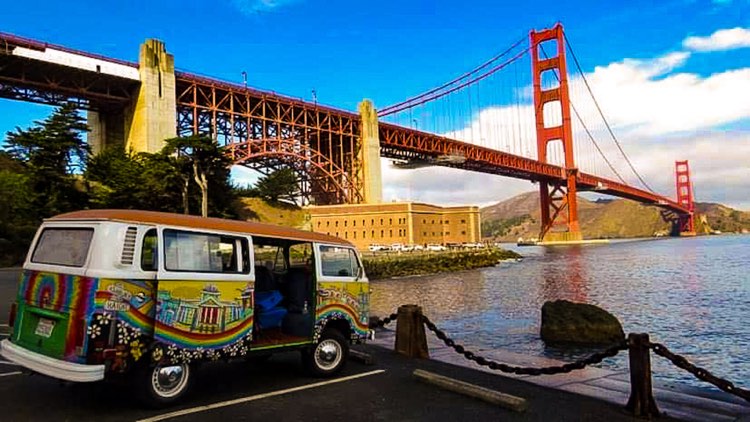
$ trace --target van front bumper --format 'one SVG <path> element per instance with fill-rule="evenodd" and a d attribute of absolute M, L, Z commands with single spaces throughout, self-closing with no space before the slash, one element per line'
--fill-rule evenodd
<path fill-rule="evenodd" d="M 56 359 L 34 352 L 28 350 L 12 343 L 7 339 L 0 342 L 0 355 L 12 362 L 22 366 L 32 371 L 55 378 L 76 382 L 94 382 L 104 379 L 105 365 L 87 365 L 68 362 Z"/>

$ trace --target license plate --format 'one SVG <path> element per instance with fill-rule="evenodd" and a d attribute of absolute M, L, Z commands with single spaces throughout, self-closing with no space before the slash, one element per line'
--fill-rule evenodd
<path fill-rule="evenodd" d="M 38 322 L 37 326 L 35 330 L 35 334 L 42 337 L 48 338 L 50 337 L 55 325 L 55 321 L 47 319 L 41 318 Z"/>

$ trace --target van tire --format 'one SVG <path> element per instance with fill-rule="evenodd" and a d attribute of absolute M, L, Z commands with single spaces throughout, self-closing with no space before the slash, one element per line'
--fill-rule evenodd
<path fill-rule="evenodd" d="M 343 369 L 348 359 L 349 349 L 349 343 L 339 331 L 335 329 L 325 329 L 321 335 L 319 340 L 313 348 L 302 350 L 302 363 L 308 373 L 313 376 L 320 377 L 329 377 L 335 375 Z"/>
<path fill-rule="evenodd" d="M 164 407 L 178 402 L 189 390 L 191 386 L 193 377 L 194 367 L 186 363 L 170 365 L 155 365 L 143 366 L 138 370 L 136 375 L 138 390 L 142 402 L 149 407 L 156 408 Z"/>

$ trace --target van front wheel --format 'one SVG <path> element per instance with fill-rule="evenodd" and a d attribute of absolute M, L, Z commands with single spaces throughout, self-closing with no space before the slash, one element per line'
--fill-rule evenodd
<path fill-rule="evenodd" d="M 168 365 L 159 365 L 144 368 L 140 378 L 142 383 L 146 382 L 146 388 L 140 391 L 144 392 L 143 398 L 146 404 L 156 407 L 172 404 L 179 400 L 188 390 L 190 386 L 192 378 L 191 369 L 190 365 L 184 363 L 180 364 Z"/>
<path fill-rule="evenodd" d="M 303 351 L 302 356 L 303 363 L 307 371 L 312 375 L 320 377 L 331 376 L 341 371 L 345 365 L 348 357 L 349 350 L 348 343 L 340 332 L 333 329 L 328 329 L 323 332 L 318 343 L 311 349 Z"/>

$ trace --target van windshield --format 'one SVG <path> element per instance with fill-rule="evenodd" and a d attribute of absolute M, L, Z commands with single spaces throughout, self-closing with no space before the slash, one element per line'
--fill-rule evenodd
<path fill-rule="evenodd" d="M 40 236 L 33 254 L 32 255 L 31 261 L 35 263 L 76 267 L 82 267 L 85 263 L 86 259 L 94 232 L 94 228 L 45 228 Z"/>

